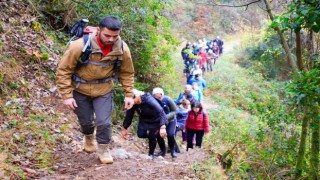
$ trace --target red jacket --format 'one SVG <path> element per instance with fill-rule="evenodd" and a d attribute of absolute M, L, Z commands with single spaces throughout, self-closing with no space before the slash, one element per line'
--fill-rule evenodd
<path fill-rule="evenodd" d="M 186 127 L 193 130 L 204 130 L 207 134 L 210 130 L 209 122 L 208 115 L 208 114 L 202 112 L 198 112 L 197 116 L 194 111 L 189 111 L 185 126 Z"/>
<path fill-rule="evenodd" d="M 204 52 L 199 52 L 198 55 L 201 56 L 201 59 L 199 63 L 199 67 L 201 68 L 206 61 L 208 57 L 206 53 Z"/>

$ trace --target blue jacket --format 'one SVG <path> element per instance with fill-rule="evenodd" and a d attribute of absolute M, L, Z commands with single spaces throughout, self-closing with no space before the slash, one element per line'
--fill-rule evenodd
<path fill-rule="evenodd" d="M 183 108 L 179 107 L 178 113 L 177 116 L 177 126 L 181 127 L 183 129 L 185 125 L 186 120 L 188 116 L 188 110 L 187 110 Z"/>
<path fill-rule="evenodd" d="M 201 90 L 202 92 L 206 87 L 206 81 L 203 79 L 202 78 L 200 79 L 191 78 L 188 82 L 188 84 L 192 85 L 193 82 L 195 82 L 199 85 L 198 86 Z"/>
<path fill-rule="evenodd" d="M 200 88 L 196 89 L 198 90 L 193 90 L 193 92 L 192 93 L 197 101 L 202 102 L 203 98 L 203 94 Z"/>
<path fill-rule="evenodd" d="M 183 92 L 181 93 L 180 93 L 178 98 L 174 101 L 177 105 L 178 105 L 182 104 L 180 103 L 181 99 L 185 98 L 185 99 L 189 100 L 191 104 L 197 101 L 193 94 L 191 93 L 187 95 L 186 96 L 184 92 Z"/>

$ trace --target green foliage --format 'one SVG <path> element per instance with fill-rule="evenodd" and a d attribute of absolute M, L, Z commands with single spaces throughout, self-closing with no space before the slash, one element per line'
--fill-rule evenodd
<path fill-rule="evenodd" d="M 298 74 L 294 75 L 293 81 L 288 85 L 288 94 L 291 100 L 291 104 L 297 105 L 300 106 L 316 107 L 319 105 L 320 101 L 320 70 L 318 69 L 313 69 L 308 72 L 304 71 L 302 71 Z"/>
<path fill-rule="evenodd" d="M 45 61 L 47 61 L 49 58 L 49 54 L 48 53 L 44 53 L 41 55 L 41 59 Z"/>
<path fill-rule="evenodd" d="M 41 24 L 39 22 L 33 21 L 32 24 L 32 29 L 37 32 L 39 33 L 41 30 Z"/>
<path fill-rule="evenodd" d="M 8 155 L 6 158 L 6 165 L 7 166 L 3 167 L 7 174 L 11 176 L 20 176 L 14 179 L 25 179 L 25 175 L 22 170 L 19 163 L 26 159 L 29 161 L 34 163 L 33 169 L 36 168 L 47 168 L 52 166 L 56 162 L 52 156 L 52 152 L 54 151 L 54 147 L 55 143 L 59 142 L 62 137 L 58 134 L 52 131 L 52 123 L 56 121 L 56 117 L 44 114 L 40 115 L 41 114 L 35 115 L 31 114 L 24 118 L 18 115 L 22 112 L 23 114 L 23 109 L 20 109 L 18 103 L 13 103 L 5 107 L 4 111 L 7 117 L 18 117 L 15 119 L 11 118 L 8 124 L 2 126 L 2 137 L 4 137 L 0 143 L 0 151 Z M 48 124 L 43 121 L 44 118 Z"/>
<path fill-rule="evenodd" d="M 266 27 L 261 30 L 260 34 L 253 36 L 249 36 L 244 40 L 243 45 L 244 54 L 248 55 L 243 58 L 239 58 L 238 62 L 242 67 L 249 68 L 255 71 L 260 73 L 264 78 L 273 79 L 281 79 L 288 78 L 288 67 L 286 67 L 286 55 L 279 41 L 280 41 L 275 31 L 273 31 L 270 27 Z"/>
<path fill-rule="evenodd" d="M 1 53 L 2 49 L 4 46 L 5 45 L 1 39 L 0 42 L 0 51 Z"/>
<path fill-rule="evenodd" d="M 288 5 L 288 11 L 284 13 L 280 16 L 276 16 L 272 25 L 274 27 L 279 26 L 281 25 L 284 31 L 289 29 L 293 29 L 295 32 L 299 32 L 303 28 L 311 29 L 315 32 L 319 32 L 320 30 L 320 10 L 319 1 L 317 0 L 295 0 L 291 2 L 293 3 Z"/>
<path fill-rule="evenodd" d="M 304 132 L 301 133 L 301 136 L 311 136 L 311 140 L 307 137 L 308 140 L 302 144 L 305 152 L 304 154 L 300 148 L 299 150 L 299 158 L 297 166 L 297 172 L 299 173 L 304 172 L 308 174 L 313 174 L 313 177 L 316 177 L 316 173 L 318 170 L 317 164 L 319 164 L 319 132 L 320 128 L 319 121 L 319 114 L 320 110 L 319 106 L 320 102 L 320 69 L 313 69 L 307 72 L 305 70 L 298 73 L 293 76 L 293 80 L 288 84 L 287 89 L 287 103 L 291 108 L 291 112 L 295 113 L 296 118 L 303 121 L 307 120 L 310 124 L 308 127 L 307 123 L 302 123 L 304 129 L 310 130 L 311 134 Z M 310 160 L 308 164 L 306 159 L 308 156 Z M 307 144 L 311 144 L 311 148 L 305 148 L 309 145 Z M 302 160 L 304 161 L 303 165 L 301 164 Z"/>
<path fill-rule="evenodd" d="M 220 105 L 216 108 L 209 110 L 211 124 L 213 127 L 208 139 L 204 142 L 209 143 L 210 149 L 215 149 L 215 153 L 223 154 L 228 151 L 232 151 L 227 158 L 233 163 L 227 174 L 236 179 L 248 179 L 248 172 L 258 179 L 280 179 L 285 176 L 289 177 L 293 176 L 293 171 L 295 164 L 298 144 L 300 125 L 296 123 L 296 119 L 295 114 L 289 111 L 290 108 L 286 106 L 280 98 L 286 90 L 285 84 L 274 80 L 267 81 L 261 73 L 257 72 L 251 68 L 244 69 L 234 64 L 233 56 L 238 57 L 241 61 L 245 61 L 245 55 L 236 52 L 232 55 L 227 54 L 218 60 L 213 75 L 204 75 L 207 81 L 208 87 L 207 93 L 210 94 L 213 101 Z M 268 38 L 262 42 L 271 44 L 275 41 Z M 260 45 L 261 49 L 270 49 Z M 254 41 L 250 41 L 259 44 L 260 42 Z M 259 55 L 263 56 L 264 52 Z M 240 47 L 239 52 L 242 52 Z"/>

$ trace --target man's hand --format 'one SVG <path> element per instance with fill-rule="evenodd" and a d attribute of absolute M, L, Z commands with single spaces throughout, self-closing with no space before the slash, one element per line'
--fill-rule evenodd
<path fill-rule="evenodd" d="M 134 99 L 131 97 L 125 97 L 124 102 L 125 100 L 125 109 L 127 110 L 131 109 L 134 104 Z"/>
<path fill-rule="evenodd" d="M 70 98 L 68 99 L 67 99 L 63 101 L 63 105 L 68 109 L 71 110 L 75 110 L 76 107 L 78 107 L 76 102 L 74 98 Z"/>
<path fill-rule="evenodd" d="M 164 128 L 160 128 L 160 136 L 163 138 L 165 138 L 167 135 L 166 129 Z"/>
<path fill-rule="evenodd" d="M 125 139 L 128 139 L 128 130 L 122 127 L 121 128 L 121 137 Z"/>

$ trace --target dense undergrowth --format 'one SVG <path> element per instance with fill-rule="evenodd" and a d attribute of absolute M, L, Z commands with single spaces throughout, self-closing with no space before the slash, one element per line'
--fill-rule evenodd
<path fill-rule="evenodd" d="M 226 173 L 230 178 L 241 179 L 249 179 L 253 178 L 260 179 L 295 179 L 296 167 L 303 117 L 318 117 L 314 113 L 319 112 L 319 108 L 317 104 L 319 103 L 319 70 L 314 69 L 310 72 L 305 72 L 295 77 L 289 82 L 283 81 L 283 77 L 288 78 L 288 75 L 280 75 L 287 71 L 279 70 L 276 75 L 256 67 L 266 67 L 270 61 L 263 56 L 257 56 L 257 52 L 253 51 L 244 51 L 248 44 L 251 44 L 253 34 L 244 35 L 241 39 L 241 42 L 234 51 L 224 55 L 219 59 L 217 64 L 213 73 L 208 73 L 204 76 L 207 81 L 208 87 L 205 92 L 206 96 L 219 105 L 218 107 L 209 109 L 212 131 L 205 141 L 209 148 L 208 150 L 212 153 L 212 158 L 197 167 L 203 170 L 200 175 L 205 179 L 216 178 L 220 175 L 212 169 L 212 166 L 217 164 L 216 160 L 220 161 L 221 165 L 226 169 Z M 307 159 L 304 159 L 303 177 L 309 178 L 314 172 Z M 267 42 L 263 37 L 261 40 L 256 40 L 257 50 Z M 261 58 L 262 62 L 256 59 L 249 61 L 253 56 Z M 311 146 L 311 139 L 306 142 L 307 146 Z M 243 67 L 246 62 L 252 65 Z M 311 150 L 307 149 L 305 154 L 309 154 Z M 263 50 L 262 53 L 269 53 Z M 272 39 L 272 36 L 266 37 Z M 317 127 L 315 123 L 313 128 Z"/>

